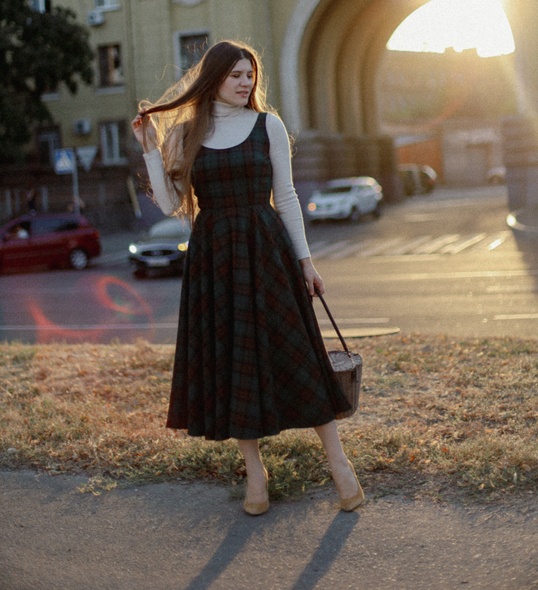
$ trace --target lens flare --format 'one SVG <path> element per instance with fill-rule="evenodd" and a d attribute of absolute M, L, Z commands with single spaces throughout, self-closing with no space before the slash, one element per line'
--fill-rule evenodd
<path fill-rule="evenodd" d="M 50 343 L 59 341 L 74 342 L 107 342 L 116 336 L 116 332 L 122 324 L 134 324 L 135 331 L 130 331 L 130 340 L 143 337 L 151 341 L 155 332 L 152 308 L 144 298 L 136 289 L 126 282 L 114 276 L 102 276 L 88 287 L 84 281 L 82 284 L 87 295 L 84 299 L 84 305 L 92 307 L 92 314 L 96 309 L 98 313 L 98 321 L 92 320 L 92 324 L 88 326 L 72 325 L 66 324 L 46 313 L 43 305 L 36 299 L 31 299 L 27 302 L 27 306 L 35 325 L 36 343 Z M 139 331 L 136 326 L 137 322 L 141 324 Z"/>

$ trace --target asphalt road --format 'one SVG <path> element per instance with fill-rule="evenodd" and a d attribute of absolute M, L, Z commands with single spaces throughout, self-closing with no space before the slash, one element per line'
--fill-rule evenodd
<path fill-rule="evenodd" d="M 340 326 L 347 334 L 368 335 L 386 331 L 444 333 L 456 336 L 508 336 L 535 337 L 538 330 L 538 240 L 518 243 L 506 223 L 507 203 L 504 187 L 438 191 L 432 195 L 413 199 L 388 207 L 380 221 L 365 219 L 357 224 L 327 223 L 306 227 L 315 263 L 326 283 L 328 302 Z M 132 277 L 126 260 L 129 235 L 105 238 L 105 255 L 85 272 L 57 271 L 0 276 L 0 339 L 28 342 L 77 341 L 109 342 L 113 340 L 128 342 L 141 337 L 157 343 L 175 342 L 181 280 L 177 277 L 159 278 L 140 281 Z M 322 328 L 329 330 L 330 324 L 318 302 L 316 307 Z"/>
<path fill-rule="evenodd" d="M 445 333 L 456 336 L 511 336 L 534 337 L 538 329 L 538 241 L 518 242 L 506 225 L 506 200 L 503 188 L 485 188 L 472 190 L 438 191 L 434 196 L 410 200 L 390 208 L 378 223 L 364 223 L 353 232 L 352 228 L 343 228 L 337 247 L 327 239 L 312 247 L 317 268 L 326 280 L 333 313 L 338 317 L 340 326 L 348 329 L 380 326 L 398 326 L 402 332 Z"/>

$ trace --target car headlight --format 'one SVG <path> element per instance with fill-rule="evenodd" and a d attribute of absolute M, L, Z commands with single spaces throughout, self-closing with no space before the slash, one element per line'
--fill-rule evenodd
<path fill-rule="evenodd" d="M 188 242 L 184 242 L 186 243 L 182 243 L 178 244 L 177 249 L 182 252 L 183 252 L 187 251 L 188 247 Z"/>
<path fill-rule="evenodd" d="M 310 202 L 307 207 L 308 211 L 312 211 L 312 212 L 316 210 L 317 208 L 316 204 L 312 202 Z"/>
<path fill-rule="evenodd" d="M 130 244 L 128 249 L 131 254 L 136 254 L 138 250 L 137 249 L 136 245 L 132 244 Z"/>

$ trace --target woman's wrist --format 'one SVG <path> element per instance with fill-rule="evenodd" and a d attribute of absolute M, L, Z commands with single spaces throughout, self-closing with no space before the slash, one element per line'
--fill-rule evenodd
<path fill-rule="evenodd" d="M 150 153 L 156 150 L 159 147 L 154 143 L 146 139 L 146 141 L 141 141 L 140 143 L 142 147 L 143 153 L 146 154 Z"/>
<path fill-rule="evenodd" d="M 145 156 L 152 157 L 157 157 L 157 155 L 160 155 L 160 150 L 156 147 L 152 148 L 154 149 L 148 149 L 148 151 L 143 151 L 143 155 Z"/>
<path fill-rule="evenodd" d="M 303 269 L 305 268 L 309 268 L 313 267 L 313 265 L 311 257 L 307 257 L 305 258 L 299 259 L 299 263 Z"/>

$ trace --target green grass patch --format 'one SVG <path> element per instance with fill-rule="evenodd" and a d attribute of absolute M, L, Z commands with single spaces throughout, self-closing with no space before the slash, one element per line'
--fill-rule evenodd
<path fill-rule="evenodd" d="M 363 389 L 359 413 L 339 423 L 342 439 L 366 489 L 387 489 L 415 496 L 425 489 L 485 498 L 534 490 L 538 482 L 538 342 L 513 338 L 491 339 L 455 339 L 433 336 L 413 335 L 409 337 L 392 336 L 355 340 L 352 347 L 364 357 Z M 246 473 L 234 441 L 209 442 L 164 428 L 174 347 L 141 342 L 131 345 L 0 345 L 0 467 L 14 469 L 31 468 L 56 473 L 84 474 L 90 478 L 83 489 L 96 494 L 119 485 L 175 479 L 221 481 L 241 489 Z M 270 476 L 270 492 L 273 499 L 293 496 L 331 481 L 321 445 L 312 430 L 292 431 L 261 440 L 262 451 Z"/>

